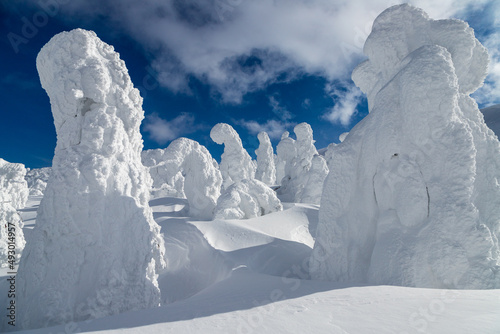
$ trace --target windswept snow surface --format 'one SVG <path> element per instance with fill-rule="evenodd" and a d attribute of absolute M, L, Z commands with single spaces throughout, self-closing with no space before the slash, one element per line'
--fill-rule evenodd
<path fill-rule="evenodd" d="M 311 269 L 314 278 L 346 282 L 362 282 L 436 288 L 487 289 L 500 288 L 500 254 L 498 241 L 500 230 L 500 142 L 486 125 L 475 101 L 468 96 L 481 85 L 486 75 L 488 59 L 487 53 L 466 23 L 458 20 L 432 20 L 421 10 L 405 4 L 389 8 L 376 19 L 363 51 L 369 58 L 353 71 L 353 80 L 368 96 L 370 114 L 352 129 L 343 142 L 333 148 L 330 172 L 325 183 Z"/>
<path fill-rule="evenodd" d="M 211 139 L 218 144 L 224 145 L 224 151 L 221 157 L 221 161 L 219 166 L 223 179 L 223 189 L 228 189 L 231 184 L 246 179 L 254 179 L 255 177 L 256 167 L 247 151 L 243 147 L 241 139 L 233 127 L 225 123 L 217 123 L 212 129 L 210 133 Z"/>
<path fill-rule="evenodd" d="M 100 334 L 123 333 L 198 333 L 203 334 L 238 333 L 328 333 L 334 334 L 357 333 L 454 333 L 471 333 L 494 334 L 500 332 L 499 315 L 500 290 L 476 291 L 410 288 L 385 286 L 360 286 L 308 279 L 308 261 L 314 241 L 311 236 L 315 230 L 318 217 L 318 206 L 303 204 L 285 204 L 285 210 L 260 217 L 246 220 L 195 221 L 181 216 L 186 200 L 177 198 L 160 198 L 150 201 L 156 220 L 162 228 L 169 262 L 166 270 L 161 273 L 159 279 L 163 303 L 170 303 L 154 309 L 134 311 L 104 318 L 31 331 L 21 333 L 93 333 Z M 0 289 L 6 289 L 5 278 L 0 283 Z M 7 295 L 0 290 L 0 302 Z"/>
<path fill-rule="evenodd" d="M 163 240 L 148 203 L 151 179 L 141 162 L 142 138 L 138 129 L 144 116 L 139 91 L 133 87 L 125 65 L 113 48 L 100 40 L 94 32 L 78 29 L 56 35 L 41 50 L 37 58 L 37 65 L 42 85 L 49 95 L 58 139 L 50 178 L 39 208 L 36 224 L 22 257 L 16 283 L 17 326 L 24 328 L 35 328 L 102 317 L 122 312 L 158 306 L 161 300 L 156 275 L 165 265 Z"/>

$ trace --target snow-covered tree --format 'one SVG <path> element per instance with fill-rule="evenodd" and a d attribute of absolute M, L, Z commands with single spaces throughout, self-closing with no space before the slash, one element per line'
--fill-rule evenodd
<path fill-rule="evenodd" d="M 309 177 L 308 173 L 311 168 L 312 160 L 318 153 L 314 145 L 313 132 L 311 126 L 304 122 L 295 126 L 294 131 L 297 139 L 295 141 L 287 140 L 288 136 L 282 140 L 283 144 L 278 146 L 278 153 L 285 157 L 286 162 L 285 167 L 285 175 L 281 182 L 281 186 L 279 190 L 279 194 L 281 199 L 288 202 L 302 202 L 301 194 Z M 314 172 L 324 173 L 317 178 L 326 178 L 327 170 L 322 172 L 321 167 Z M 292 143 L 294 148 L 292 149 Z"/>
<path fill-rule="evenodd" d="M 272 145 L 268 135 L 266 132 L 260 132 L 258 135 L 259 144 L 259 148 L 255 152 L 257 156 L 257 170 L 256 168 L 255 178 L 269 185 L 274 185 L 276 182 L 276 169 L 274 159 L 274 153 Z"/>
<path fill-rule="evenodd" d="M 305 176 L 304 181 L 304 186 L 301 191 L 299 195 L 299 202 L 303 203 L 320 204 L 323 189 L 323 185 L 329 171 L 326 160 L 320 155 L 315 155 L 311 161 L 311 165 Z"/>
<path fill-rule="evenodd" d="M 43 196 L 51 171 L 51 167 L 47 167 L 43 168 L 33 169 L 28 169 L 25 178 L 28 184 L 29 194 L 33 196 Z"/>
<path fill-rule="evenodd" d="M 213 141 L 220 145 L 224 144 L 224 152 L 221 157 L 221 162 L 219 166 L 223 179 L 223 189 L 227 189 L 233 183 L 246 179 L 254 179 L 256 169 L 248 152 L 243 148 L 241 139 L 236 131 L 229 124 L 223 123 L 218 123 L 211 130 L 210 136 Z"/>
<path fill-rule="evenodd" d="M 50 97 L 57 137 L 57 142 L 51 175 L 37 215 L 37 221 L 21 259 L 17 283 L 18 324 L 23 328 L 35 328 L 100 317 L 127 311 L 158 306 L 160 301 L 160 293 L 157 282 L 157 274 L 165 265 L 163 239 L 148 204 L 151 179 L 141 162 L 142 138 L 139 129 L 143 118 L 142 99 L 130 80 L 125 64 L 111 46 L 101 41 L 94 32 L 76 29 L 55 36 L 43 47 L 37 58 L 37 66 L 42 86 Z"/>
<path fill-rule="evenodd" d="M 157 164 L 150 167 L 151 174 L 160 182 L 161 178 L 157 176 L 166 176 L 165 180 L 169 180 L 180 175 L 182 179 L 182 188 L 176 190 L 185 195 L 189 203 L 189 215 L 195 217 L 205 219 L 212 219 L 213 211 L 220 195 L 220 191 L 222 183 L 222 177 L 217 163 L 212 157 L 208 150 L 197 142 L 186 138 L 179 138 L 172 142 L 166 149 L 162 150 L 160 155 L 157 151 L 156 157 L 163 157 L 154 161 Z M 148 164 L 153 161 L 142 158 Z"/>
<path fill-rule="evenodd" d="M 245 179 L 232 184 L 229 188 L 222 193 L 218 200 L 214 213 L 214 219 L 248 219 L 283 210 L 283 206 L 273 190 L 264 183 L 255 179 Z"/>
<path fill-rule="evenodd" d="M 24 178 L 26 174 L 26 169 L 23 164 L 14 163 L 10 163 L 0 158 L 0 267 L 16 266 L 25 245 L 25 241 L 23 231 L 23 222 L 17 210 L 24 208 L 29 194 L 27 183 Z M 9 251 L 14 251 L 14 258 L 9 258 Z"/>
<path fill-rule="evenodd" d="M 183 155 L 182 152 L 169 152 L 165 149 L 153 149 L 149 150 L 144 150 L 141 155 L 142 162 L 148 169 L 153 182 L 151 190 L 151 198 L 168 197 L 186 198 L 184 191 L 184 177 L 179 167 L 180 165 L 179 161 Z M 175 153 L 172 157 L 171 153 Z"/>
<path fill-rule="evenodd" d="M 291 163 L 291 161 L 295 155 L 295 145 L 294 147 L 295 140 L 289 137 L 289 132 L 285 131 L 282 135 L 280 141 L 277 146 L 276 151 L 277 152 L 276 157 L 276 183 L 281 185 L 282 179 L 286 176 L 285 171 L 287 163 Z"/>
<path fill-rule="evenodd" d="M 336 147 L 324 190 L 311 265 L 311 275 L 317 279 L 440 288 L 500 288 L 500 254 L 498 241 L 500 228 L 500 173 L 500 143 L 485 123 L 476 103 L 469 95 L 481 85 L 487 73 L 488 56 L 486 50 L 474 36 L 474 32 L 466 23 L 459 20 L 432 20 L 420 9 L 404 4 L 386 9 L 376 20 L 364 47 L 368 60 L 360 64 L 353 72 L 353 80 L 368 96 L 370 114 L 354 127 L 342 143 Z"/>

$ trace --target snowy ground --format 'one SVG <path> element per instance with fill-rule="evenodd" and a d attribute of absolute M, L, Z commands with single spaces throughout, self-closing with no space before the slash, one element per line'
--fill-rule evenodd
<path fill-rule="evenodd" d="M 249 220 L 193 221 L 183 216 L 187 200 L 174 198 L 159 198 L 151 201 L 156 221 L 161 225 L 167 247 L 168 268 L 159 278 L 164 306 L 154 309 L 136 311 L 91 321 L 33 331 L 29 333 L 164 333 L 464 333 L 500 333 L 500 290 L 465 291 L 409 288 L 386 286 L 351 286 L 335 283 L 308 280 L 307 261 L 311 252 L 318 213 L 318 206 L 286 203 L 284 211 Z M 27 207 L 22 213 L 27 243 L 34 224 L 39 197 L 30 197 Z M 6 306 L 7 291 L 5 271 L 0 279 L 0 302 Z"/>

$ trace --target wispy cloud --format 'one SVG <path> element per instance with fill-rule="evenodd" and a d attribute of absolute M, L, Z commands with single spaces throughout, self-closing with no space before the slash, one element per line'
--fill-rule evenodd
<path fill-rule="evenodd" d="M 147 116 L 144 122 L 143 129 L 145 132 L 149 133 L 149 138 L 159 144 L 163 145 L 170 141 L 180 137 L 197 131 L 205 128 L 203 125 L 195 124 L 195 117 L 191 114 L 185 113 L 181 114 L 173 119 L 168 121 L 160 117 L 156 112 Z"/>
<path fill-rule="evenodd" d="M 359 88 L 358 88 L 352 84 L 347 87 L 342 89 L 335 85 L 327 85 L 325 89 L 327 94 L 331 96 L 334 101 L 334 106 L 324 114 L 321 117 L 325 119 L 334 124 L 340 124 L 346 128 L 351 123 L 352 117 L 356 114 L 358 105 L 361 101 L 363 95 Z"/>
<path fill-rule="evenodd" d="M 247 129 L 251 135 L 256 135 L 263 131 L 267 132 L 271 139 L 279 139 L 284 132 L 296 125 L 296 123 L 291 123 L 282 121 L 274 120 L 269 120 L 263 124 L 253 120 L 249 121 L 243 120 L 236 120 L 235 123 Z"/>
<path fill-rule="evenodd" d="M 227 103 L 240 103 L 245 93 L 264 89 L 275 82 L 288 82 L 304 74 L 321 76 L 329 80 L 348 79 L 353 67 L 363 58 L 362 51 L 363 44 L 370 31 L 373 20 L 382 10 L 398 2 L 409 2 L 424 9 L 433 19 L 446 18 L 461 12 L 490 3 L 496 4 L 496 0 L 410 0 L 342 0 L 338 1 L 324 0 L 144 0 L 74 0 L 59 8 L 66 20 L 98 18 L 104 17 L 132 38 L 151 55 L 152 66 L 158 73 L 158 81 L 164 86 L 175 92 L 190 92 L 189 78 L 193 77 L 211 86 L 214 94 Z M 34 0 L 22 0 L 36 4 Z"/>
<path fill-rule="evenodd" d="M 277 99 L 280 98 L 276 95 L 272 95 L 268 97 L 269 101 L 269 105 L 270 105 L 274 114 L 284 121 L 287 121 L 293 118 L 295 116 Z"/>

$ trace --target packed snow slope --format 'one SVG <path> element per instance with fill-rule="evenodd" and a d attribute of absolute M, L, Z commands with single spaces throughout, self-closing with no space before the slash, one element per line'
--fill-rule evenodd
<path fill-rule="evenodd" d="M 383 286 L 360 286 L 330 282 L 309 280 L 308 263 L 314 241 L 311 235 L 315 230 L 318 217 L 318 206 L 302 204 L 284 204 L 286 210 L 247 220 L 230 220 L 198 221 L 182 216 L 188 200 L 175 198 L 158 198 L 150 202 L 156 219 L 165 238 L 167 256 L 170 260 L 166 269 L 160 274 L 159 281 L 164 305 L 158 308 L 129 312 L 100 319 L 23 332 L 28 333 L 145 333 L 201 333 L 205 334 L 236 333 L 327 333 L 331 334 L 360 333 L 472 333 L 495 334 L 500 332 L 500 290 L 457 290 L 425 289 Z M 22 211 L 26 237 L 29 243 L 38 198 L 31 196 L 27 208 Z M 5 276 L 0 279 L 0 304 L 5 305 L 6 283 Z"/>
<path fill-rule="evenodd" d="M 325 182 L 311 270 L 314 278 L 336 281 L 438 288 L 485 289 L 500 288 L 500 143 L 492 130 L 487 127 L 476 103 L 469 95 L 481 85 L 487 73 L 488 56 L 486 50 L 474 36 L 474 32 L 465 22 L 457 20 L 432 20 L 420 9 L 405 4 L 389 8 L 377 17 L 364 47 L 368 59 L 357 67 L 352 74 L 354 82 L 367 94 L 370 113 L 352 129 L 342 143 L 332 148 L 329 174 Z"/>

